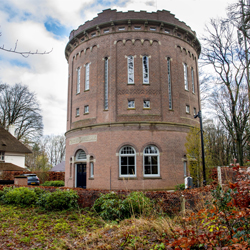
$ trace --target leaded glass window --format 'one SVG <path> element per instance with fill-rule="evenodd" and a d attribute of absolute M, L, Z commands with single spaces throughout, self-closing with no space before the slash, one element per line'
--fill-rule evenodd
<path fill-rule="evenodd" d="M 167 68 L 168 72 L 168 86 L 169 102 L 169 109 L 170 109 L 174 108 L 172 106 L 172 95 L 171 80 L 171 60 L 169 57 L 167 60 L 167 64 L 168 70 Z"/>
<path fill-rule="evenodd" d="M 132 56 L 128 56 L 127 59 L 127 64 L 128 62 L 127 68 L 128 66 L 128 84 L 133 84 L 134 82 L 134 57 Z"/>
<path fill-rule="evenodd" d="M 191 72 L 192 82 L 192 92 L 195 93 L 195 89 L 194 78 L 194 72 L 193 68 L 191 68 Z"/>
<path fill-rule="evenodd" d="M 77 70 L 77 84 L 76 93 L 79 94 L 80 92 L 80 69 L 82 68 L 78 67 Z"/>
<path fill-rule="evenodd" d="M 78 150 L 76 154 L 76 161 L 83 160 L 87 160 L 87 158 L 86 154 L 84 150 Z"/>
<path fill-rule="evenodd" d="M 108 59 L 107 56 L 104 60 L 105 64 L 104 65 L 104 110 L 108 110 Z"/>
<path fill-rule="evenodd" d="M 143 56 L 142 60 L 143 64 L 143 83 L 147 83 L 148 85 L 149 81 L 149 60 L 148 56 Z"/>
<path fill-rule="evenodd" d="M 85 65 L 85 90 L 89 90 L 89 68 L 90 64 L 89 63 Z"/>
<path fill-rule="evenodd" d="M 188 90 L 188 79 L 187 68 L 187 64 L 185 63 L 183 64 L 184 70 L 184 82 L 185 90 Z"/>

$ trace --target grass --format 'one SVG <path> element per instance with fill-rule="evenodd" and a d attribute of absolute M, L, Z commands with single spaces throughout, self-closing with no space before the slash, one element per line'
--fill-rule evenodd
<path fill-rule="evenodd" d="M 0 249 L 92 249 L 163 249 L 164 238 L 166 234 L 171 234 L 170 226 L 171 220 L 163 217 L 153 218 L 142 218 L 137 219 L 133 218 L 124 220 L 119 224 L 115 222 L 106 223 L 92 212 L 85 210 L 80 210 L 56 212 L 48 212 L 40 210 L 36 208 L 24 208 L 7 205 L 0 205 Z"/>

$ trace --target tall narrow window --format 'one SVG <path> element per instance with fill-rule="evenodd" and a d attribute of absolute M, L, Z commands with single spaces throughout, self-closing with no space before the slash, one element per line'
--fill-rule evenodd
<path fill-rule="evenodd" d="M 144 176 L 160 176 L 159 159 L 159 153 L 158 148 L 152 145 L 150 145 L 145 148 L 143 152 L 143 156 L 144 164 L 143 162 L 144 168 Z"/>
<path fill-rule="evenodd" d="M 89 90 L 89 68 L 90 64 L 89 63 L 85 65 L 85 90 Z"/>
<path fill-rule="evenodd" d="M 128 74 L 128 84 L 133 84 L 134 82 L 134 57 L 132 56 L 128 56 L 127 60 Z"/>
<path fill-rule="evenodd" d="M 120 151 L 119 156 L 119 176 L 121 177 L 132 176 L 136 176 L 136 156 L 135 151 L 132 147 L 128 146 L 124 146 Z"/>
<path fill-rule="evenodd" d="M 0 151 L 0 161 L 4 161 L 5 159 L 5 153 Z"/>
<path fill-rule="evenodd" d="M 184 177 L 188 176 L 187 175 L 187 161 L 183 161 L 184 173 Z"/>
<path fill-rule="evenodd" d="M 108 59 L 109 58 L 105 57 L 104 74 L 104 110 L 108 110 Z"/>
<path fill-rule="evenodd" d="M 93 178 L 94 176 L 94 157 L 92 156 L 90 156 L 90 177 Z"/>
<path fill-rule="evenodd" d="M 147 83 L 149 83 L 149 60 L 148 56 L 143 56 L 142 60 L 143 66 L 143 83 L 149 84 Z"/>
<path fill-rule="evenodd" d="M 185 63 L 183 64 L 184 68 L 184 80 L 185 90 L 188 90 L 188 79 L 187 68 L 187 64 Z"/>
<path fill-rule="evenodd" d="M 191 68 L 191 72 L 192 82 L 192 92 L 195 93 L 194 79 L 194 72 L 193 68 Z"/>
<path fill-rule="evenodd" d="M 169 102 L 169 109 L 172 109 L 172 96 L 171 81 L 171 63 L 170 65 L 171 59 L 169 58 L 167 59 L 168 75 L 168 86 Z"/>
<path fill-rule="evenodd" d="M 76 93 L 79 94 L 80 92 L 80 72 L 81 68 L 79 66 L 77 69 L 77 84 Z"/>

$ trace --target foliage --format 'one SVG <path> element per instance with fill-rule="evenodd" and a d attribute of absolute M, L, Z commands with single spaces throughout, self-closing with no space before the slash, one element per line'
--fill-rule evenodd
<path fill-rule="evenodd" d="M 61 187 L 65 186 L 65 185 L 64 181 L 46 181 L 41 185 L 44 186 L 48 186 Z"/>
<path fill-rule="evenodd" d="M 0 93 L 0 125 L 7 129 L 11 123 L 16 126 L 15 132 L 17 139 L 23 141 L 27 140 L 29 141 L 33 139 L 42 135 L 43 129 L 42 117 L 38 102 L 36 96 L 33 92 L 30 92 L 27 86 L 20 84 L 16 84 L 12 86 L 5 84 L 1 84 Z"/>
<path fill-rule="evenodd" d="M 179 184 L 175 186 L 175 191 L 185 190 L 185 184 Z"/>
<path fill-rule="evenodd" d="M 113 192 L 105 194 L 101 194 L 99 198 L 95 202 L 93 207 L 98 214 L 105 220 L 115 220 L 119 221 L 125 218 L 130 218 L 132 215 L 137 217 L 143 214 L 148 215 L 152 210 L 152 204 L 149 198 L 148 198 L 141 192 L 132 192 L 128 194 L 126 198 L 124 196 L 120 196 Z"/>
<path fill-rule="evenodd" d="M 3 198 L 2 198 L 5 203 L 10 204 L 14 204 L 22 206 L 28 206 L 36 204 L 37 196 L 34 190 L 26 187 L 21 187 L 19 188 L 8 189 Z"/>
<path fill-rule="evenodd" d="M 186 138 L 187 142 L 186 142 L 185 146 L 187 153 L 188 164 L 189 172 L 192 178 L 193 178 L 193 182 L 196 187 L 200 187 L 201 186 L 203 181 L 202 168 L 202 157 L 201 148 L 200 129 L 197 127 L 192 127 L 194 128 L 190 128 L 190 130 Z M 207 183 L 209 183 L 209 169 L 212 164 L 209 149 L 207 146 L 207 142 L 208 142 L 206 133 L 203 134 L 204 145 L 205 155 L 206 175 L 207 179 Z"/>
<path fill-rule="evenodd" d="M 47 210 L 59 210 L 70 209 L 74 209 L 78 207 L 78 203 L 77 202 L 78 196 L 75 190 L 63 190 L 57 189 L 56 191 L 51 193 L 49 192 L 47 192 L 41 195 L 41 196 L 37 203 L 39 206 Z"/>

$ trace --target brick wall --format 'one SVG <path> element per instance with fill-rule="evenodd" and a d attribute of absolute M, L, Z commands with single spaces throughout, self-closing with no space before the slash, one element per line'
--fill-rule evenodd
<path fill-rule="evenodd" d="M 200 46 L 194 32 L 184 23 L 176 19 L 167 11 L 154 13 L 138 12 L 129 12 L 125 14 L 114 10 L 106 10 L 91 21 L 79 27 L 77 31 L 72 32 L 65 51 L 69 66 L 68 107 L 66 141 L 65 186 L 72 187 L 77 186 L 75 167 L 74 163 L 70 164 L 70 159 L 76 155 L 77 150 L 81 149 L 85 151 L 87 155 L 87 184 L 87 188 L 110 189 L 172 189 L 176 185 L 184 182 L 183 158 L 186 153 L 185 148 L 186 136 L 190 127 L 198 125 L 198 120 L 193 118 L 193 109 L 200 110 L 198 70 L 197 60 L 200 52 Z M 123 145 L 132 146 L 136 152 L 136 178 L 125 180 L 119 178 L 119 151 Z M 159 178 L 146 179 L 143 175 L 143 150 L 148 145 L 155 145 L 160 151 L 160 174 Z M 104 57 L 108 57 L 108 110 L 104 110 Z M 134 55 L 134 84 L 128 84 L 127 56 Z M 143 84 L 143 67 L 142 58 L 145 54 L 149 57 L 149 84 Z M 168 67 L 167 62 L 167 57 L 171 58 L 171 90 L 173 108 L 169 109 Z M 85 65 L 90 62 L 89 91 L 84 91 L 85 83 Z M 189 91 L 184 89 L 184 79 L 183 62 L 188 65 L 188 75 Z M 92 155 L 94 159 L 94 178 L 90 178 L 90 164 L 89 159 Z M 80 93 L 77 94 L 77 70 L 80 66 L 81 70 L 80 79 Z M 195 92 L 192 91 L 191 67 L 194 71 Z M 150 109 L 143 109 L 143 103 L 145 99 L 150 100 Z M 132 98 L 135 102 L 135 109 L 128 109 L 128 102 Z M 85 105 L 89 105 L 89 113 L 85 115 L 84 110 Z M 87 140 L 83 138 L 94 136 L 96 140 Z M 190 113 L 186 113 L 186 105 L 190 106 Z M 80 111 L 79 116 L 75 116 L 77 107 Z M 140 26 L 140 30 L 135 30 L 135 26 Z M 106 34 L 104 30 L 110 30 Z"/>

